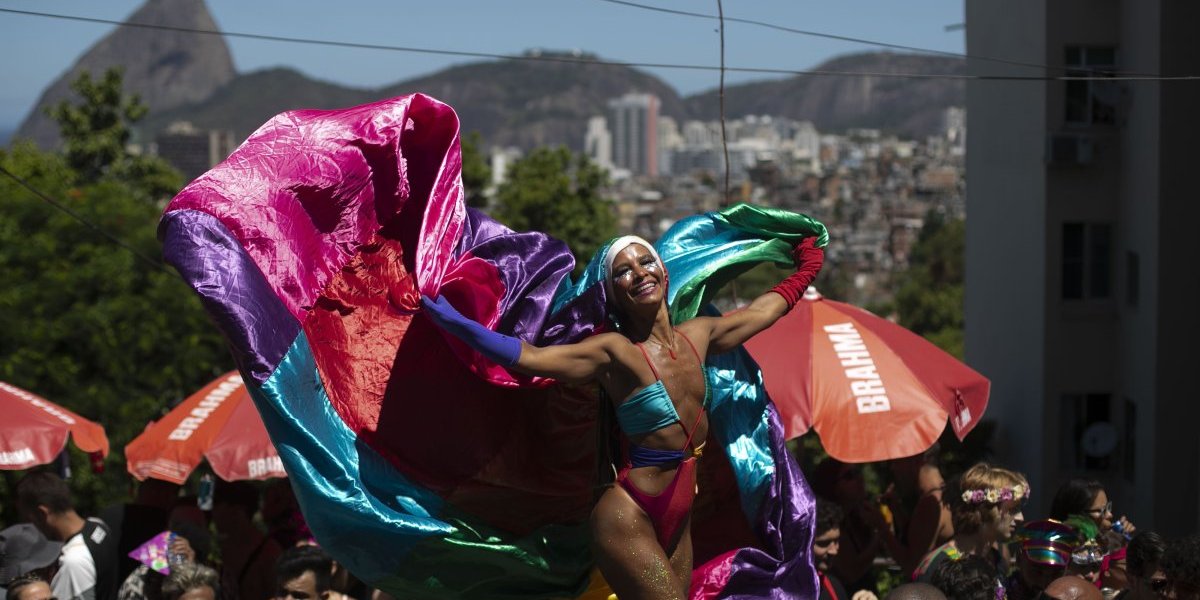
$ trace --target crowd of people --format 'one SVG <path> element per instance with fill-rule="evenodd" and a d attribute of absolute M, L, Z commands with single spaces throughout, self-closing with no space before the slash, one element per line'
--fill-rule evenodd
<path fill-rule="evenodd" d="M 1031 520 L 1023 513 L 1032 490 L 1023 474 L 980 462 L 947 482 L 937 466 L 922 456 L 890 462 L 892 485 L 877 501 L 869 499 L 861 467 L 828 458 L 813 471 L 810 481 L 818 497 L 813 558 L 821 580 L 821 600 L 875 600 L 886 587 L 888 600 L 1101 600 L 1200 599 L 1200 535 L 1173 537 L 1137 529 L 1124 515 L 1118 518 L 1102 484 L 1088 479 L 1070 479 L 1055 492 L 1046 518 Z M 899 572 L 899 586 L 894 585 L 896 576 L 879 578 L 879 570 Z"/>
<path fill-rule="evenodd" d="M 892 484 L 878 500 L 869 499 L 861 466 L 826 458 L 809 477 L 817 497 L 812 557 L 820 578 L 820 600 L 1025 600 L 1200 599 L 1200 535 L 1175 538 L 1137 529 L 1126 517 L 1118 517 L 1101 483 L 1083 479 L 1068 480 L 1055 493 L 1046 517 L 1030 521 L 1023 512 L 1032 490 L 1023 474 L 981 462 L 946 482 L 937 466 L 920 457 L 889 462 Z M 19 481 L 16 502 L 23 522 L 0 531 L 0 580 L 8 600 L 284 600 L 379 600 L 387 595 L 364 586 L 313 542 L 286 481 L 274 481 L 262 491 L 248 482 L 217 482 L 209 515 L 199 510 L 195 496 L 180 495 L 179 486 L 151 479 L 142 483 L 133 501 L 107 508 L 95 519 L 77 514 L 67 483 L 51 472 L 32 472 Z M 130 558 L 130 551 L 164 530 L 171 532 L 169 574 Z M 879 570 L 899 574 L 902 585 L 886 584 Z"/>
<path fill-rule="evenodd" d="M 7 600 L 351 600 L 381 600 L 382 593 L 368 588 L 333 560 L 309 535 L 287 480 L 275 480 L 262 491 L 249 482 L 217 482 L 208 514 L 199 509 L 196 496 L 180 495 L 180 486 L 150 478 L 140 484 L 133 501 L 105 508 L 96 518 L 84 518 L 76 510 L 68 484 L 52 471 L 33 471 L 17 484 L 16 504 L 22 522 L 0 531 L 0 585 Z M 133 559 L 130 552 L 168 531 L 167 569 Z"/>

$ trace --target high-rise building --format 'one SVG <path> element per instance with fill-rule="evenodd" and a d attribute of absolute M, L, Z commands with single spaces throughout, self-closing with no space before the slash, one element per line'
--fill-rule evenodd
<path fill-rule="evenodd" d="M 233 132 L 229 130 L 199 130 L 188 121 L 175 121 L 155 138 L 156 153 L 183 174 L 187 180 L 194 179 L 210 169 L 230 155 L 237 146 Z"/>
<path fill-rule="evenodd" d="M 626 169 L 636 175 L 647 175 L 654 176 L 658 174 L 658 137 L 657 124 L 659 109 L 659 99 L 651 94 L 630 93 L 609 101 L 610 118 L 609 122 L 612 135 L 613 155 L 613 165 Z"/>
<path fill-rule="evenodd" d="M 585 149 L 584 153 L 594 163 L 607 170 L 612 168 L 612 136 L 608 129 L 605 117 L 601 116 L 595 116 L 589 119 L 584 141 Z"/>
<path fill-rule="evenodd" d="M 978 75 L 1050 77 L 1036 80 L 978 79 L 967 82 L 967 206 L 965 309 L 967 362 L 993 381 L 987 418 L 997 420 L 997 461 L 1028 473 L 1035 495 L 1026 515 L 1042 515 L 1057 487 L 1068 477 L 1098 478 L 1105 486 L 1117 516 L 1126 515 L 1140 528 L 1180 534 L 1200 529 L 1200 398 L 1194 376 L 1200 327 L 1200 259 L 1195 229 L 1200 217 L 1193 149 L 1200 126 L 1200 85 L 1188 81 L 1106 80 L 1114 74 L 1186 75 L 1200 72 L 1200 45 L 1194 41 L 1200 3 L 1162 0 L 1068 0 L 1019 3 L 967 0 L 967 54 L 1047 66 L 1042 68 L 969 58 L 968 72 Z M 1059 75 L 1087 75 L 1097 79 L 1054 80 Z"/>

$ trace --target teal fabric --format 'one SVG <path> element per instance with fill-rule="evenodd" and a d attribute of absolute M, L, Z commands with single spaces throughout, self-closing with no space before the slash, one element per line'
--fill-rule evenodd
<path fill-rule="evenodd" d="M 455 526 L 437 517 L 445 502 L 436 494 L 412 482 L 354 434 L 336 412 L 327 395 L 306 335 L 301 331 L 271 376 L 260 386 L 247 386 L 293 484 L 316 487 L 321 493 L 297 495 L 310 528 L 326 533 L 321 543 L 339 548 L 339 559 L 358 566 L 357 577 L 376 582 L 396 573 L 414 546 L 429 538 L 438 538 L 456 533 Z M 379 555 L 379 548 L 390 548 L 386 556 Z"/>
<path fill-rule="evenodd" d="M 322 544 L 339 548 L 339 559 L 356 564 L 356 575 L 400 598 L 420 600 L 447 598 L 485 598 L 492 599 L 559 598 L 580 593 L 586 586 L 591 563 L 589 526 L 586 522 L 551 524 L 521 535 L 490 528 L 444 502 L 440 496 L 411 481 L 351 431 L 332 407 L 305 334 L 301 331 L 272 375 L 261 386 L 247 385 L 292 483 L 321 492 L 297 495 L 309 527 L 322 532 Z"/>
<path fill-rule="evenodd" d="M 658 380 L 639 390 L 622 403 L 616 406 L 616 415 L 619 427 L 628 437 L 652 432 L 680 421 L 678 414 L 662 380 Z"/>
<path fill-rule="evenodd" d="M 668 291 L 672 322 L 680 323 L 698 315 L 721 287 L 742 273 L 763 262 L 772 262 L 781 266 L 792 266 L 791 249 L 804 238 L 815 237 L 817 247 L 824 247 L 829 242 L 825 225 L 805 215 L 771 208 L 740 204 L 716 213 L 705 213 L 680 220 L 655 243 L 672 281 Z"/>

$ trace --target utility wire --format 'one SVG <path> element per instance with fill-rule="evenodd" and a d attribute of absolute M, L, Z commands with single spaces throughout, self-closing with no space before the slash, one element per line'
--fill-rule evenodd
<path fill-rule="evenodd" d="M 716 16 L 708 14 L 667 8 L 638 3 L 627 0 L 600 0 L 598 1 L 662 13 L 706 19 L 747 24 L 795 34 L 886 48 L 904 50 L 918 53 L 936 55 L 1042 69 L 1069 72 L 1081 70 L 1081 67 L 1053 66 L 1008 59 L 938 50 L 828 33 L 794 28 L 767 22 L 721 15 Z M 1140 76 L 1148 76 L 1142 73 L 1102 70 L 1096 71 L 1108 74 L 1124 74 Z"/>
<path fill-rule="evenodd" d="M 722 67 L 706 65 L 618 61 L 551 55 L 518 55 L 374 44 L 202 29 L 142 23 L 4 8 L 0 8 L 0 13 L 5 13 L 138 28 L 247 39 L 374 50 L 536 62 L 552 62 L 591 65 L 707 71 L 720 71 Z M 1132 76 L 1045 76 L 981 75 L 938 73 L 910 73 L 822 70 L 807 70 L 743 67 L 725 67 L 725 71 L 756 74 L 891 78 L 902 79 L 1009 81 L 1185 81 L 1200 80 L 1200 76 L 1193 75 L 1179 76 L 1136 75 Z"/>
<path fill-rule="evenodd" d="M 723 152 L 724 150 L 724 205 L 728 206 L 730 202 L 730 163 L 726 129 L 725 106 L 725 34 L 722 1 L 717 0 L 718 13 L 721 17 L 719 26 L 720 40 L 720 60 L 719 107 Z"/>
<path fill-rule="evenodd" d="M 0 173 L 7 176 L 42 200 L 78 221 L 110 241 L 127 250 L 139 259 L 156 269 L 160 269 L 166 272 L 170 272 L 162 261 L 155 261 L 123 241 L 51 197 L 44 193 L 22 178 L 13 173 L 3 166 L 0 166 Z"/>

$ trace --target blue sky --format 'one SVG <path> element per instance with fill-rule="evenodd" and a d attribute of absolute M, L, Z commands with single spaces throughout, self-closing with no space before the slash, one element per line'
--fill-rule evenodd
<path fill-rule="evenodd" d="M 207 0 L 218 26 L 229 31 L 516 55 L 529 48 L 582 49 L 612 60 L 681 64 L 719 64 L 719 47 L 715 21 L 649 11 L 596 0 L 475 0 L 320 2 L 312 0 Z M 963 31 L 946 32 L 945 26 L 963 22 L 963 0 L 846 0 L 817 2 L 806 0 L 724 0 L 725 16 L 772 22 L 783 26 L 953 52 L 963 52 Z M 15 127 L 29 111 L 41 90 L 67 69 L 82 52 L 111 30 L 112 26 L 0 13 L 0 104 L 0 131 Z M 275 42 L 228 39 L 236 66 L 242 72 L 283 65 L 293 67 L 314 77 L 356 87 L 378 87 L 474 59 L 423 54 L 335 48 Z M 798 35 L 730 22 L 726 28 L 726 65 L 805 70 L 835 55 L 875 49 L 861 44 Z M 111 19 L 124 19 L 142 3 L 138 0 L 0 0 L 0 7 Z M 718 75 L 713 72 L 647 68 L 685 95 L 717 87 Z M 716 1 L 635 0 L 642 4 L 716 15 Z M 764 75 L 728 74 L 727 84 L 762 79 Z"/>

